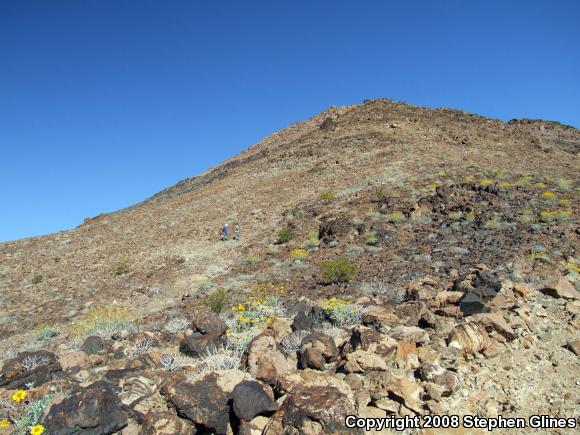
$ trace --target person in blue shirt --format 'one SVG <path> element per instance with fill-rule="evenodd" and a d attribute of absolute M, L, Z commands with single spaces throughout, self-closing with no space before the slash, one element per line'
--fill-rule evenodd
<path fill-rule="evenodd" d="M 228 223 L 226 223 L 223 228 L 222 239 L 223 241 L 227 241 L 228 239 L 228 232 L 229 228 L 228 227 Z"/>

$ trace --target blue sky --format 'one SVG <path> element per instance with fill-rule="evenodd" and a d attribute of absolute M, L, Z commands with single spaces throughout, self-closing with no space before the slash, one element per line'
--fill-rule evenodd
<path fill-rule="evenodd" d="M 281 128 L 315 114 L 332 105 L 360 103 L 365 99 L 383 97 L 436 107 L 452 107 L 506 120 L 516 117 L 547 118 L 580 127 L 580 1 L 353 1 L 223 1 L 219 2 L 102 0 L 96 1 L 0 1 L 0 185 L 2 189 L 0 216 L 0 242 L 72 228 L 88 217 L 129 206 L 182 179 L 200 173 Z"/>

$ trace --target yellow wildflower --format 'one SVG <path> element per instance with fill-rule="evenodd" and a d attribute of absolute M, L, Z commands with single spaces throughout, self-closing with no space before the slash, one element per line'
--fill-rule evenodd
<path fill-rule="evenodd" d="M 45 427 L 44 426 L 39 424 L 31 428 L 30 433 L 32 435 L 40 435 L 44 433 L 45 429 Z"/>
<path fill-rule="evenodd" d="M 0 429 L 2 429 L 10 426 L 10 421 L 6 419 L 2 419 L 4 420 L 0 420 Z"/>
<path fill-rule="evenodd" d="M 27 396 L 27 395 L 26 391 L 22 390 L 17 390 L 12 396 L 12 400 L 17 403 L 19 403 L 24 400 Z"/>

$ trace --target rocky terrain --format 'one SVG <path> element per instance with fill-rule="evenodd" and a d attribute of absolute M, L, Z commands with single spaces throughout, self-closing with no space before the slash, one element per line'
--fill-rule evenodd
<path fill-rule="evenodd" d="M 459 415 L 522 417 L 545 415 L 579 420 L 580 342 L 578 183 L 580 132 L 575 128 L 543 120 L 513 120 L 508 123 L 450 109 L 429 109 L 382 99 L 346 107 L 334 107 L 306 121 L 289 126 L 208 172 L 181 182 L 126 210 L 89 218 L 75 230 L 0 244 L 0 432 L 61 434 L 324 433 L 357 433 L 344 425 L 347 415 L 372 418 Z M 223 222 L 241 223 L 241 240 L 220 241 Z M 496 433 L 576 433 L 574 428 L 528 429 L 497 429 Z M 406 429 L 405 433 L 484 433 L 486 429 Z"/>

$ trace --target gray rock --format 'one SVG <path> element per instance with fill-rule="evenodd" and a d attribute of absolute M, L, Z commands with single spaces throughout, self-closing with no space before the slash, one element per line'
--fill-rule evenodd
<path fill-rule="evenodd" d="M 232 393 L 233 406 L 233 410 L 237 417 L 248 422 L 258 415 L 262 415 L 270 413 L 276 410 L 276 403 L 267 393 L 262 385 L 255 381 L 243 381 L 235 387 Z"/>

